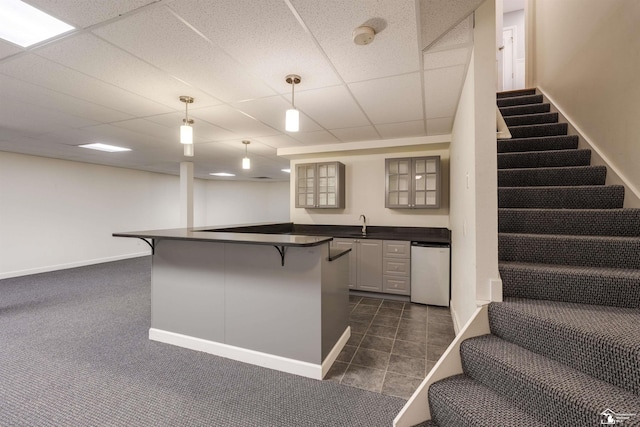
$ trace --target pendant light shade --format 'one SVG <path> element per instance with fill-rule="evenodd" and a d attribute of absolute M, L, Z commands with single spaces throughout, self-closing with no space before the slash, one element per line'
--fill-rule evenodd
<path fill-rule="evenodd" d="M 180 126 L 180 140 L 181 144 L 185 144 L 192 145 L 193 143 L 193 130 L 192 126 L 188 125 L 184 125 Z"/>
<path fill-rule="evenodd" d="M 183 120 L 183 124 L 180 128 L 180 143 L 185 145 L 185 156 L 193 156 L 193 127 L 191 126 L 194 122 L 193 120 L 188 118 L 188 105 L 194 102 L 194 98 L 187 96 L 180 96 L 179 100 L 185 104 L 185 117 Z M 192 146 L 188 151 L 186 146 Z"/>
<path fill-rule="evenodd" d="M 242 168 L 246 170 L 250 169 L 251 165 L 250 164 L 250 160 L 248 156 L 248 146 L 250 143 L 251 142 L 246 140 L 241 142 L 245 145 L 245 156 L 242 160 Z"/>
<path fill-rule="evenodd" d="M 291 132 L 299 132 L 299 112 L 296 108 L 291 108 L 286 111 L 286 118 L 285 127 L 286 131 Z"/>
<path fill-rule="evenodd" d="M 292 104 L 291 108 L 286 111 L 285 123 L 285 127 L 286 131 L 291 132 L 299 132 L 299 111 L 295 107 L 294 99 L 295 93 L 295 85 L 301 83 L 301 78 L 299 75 L 291 74 L 286 76 L 285 81 L 292 85 Z"/>

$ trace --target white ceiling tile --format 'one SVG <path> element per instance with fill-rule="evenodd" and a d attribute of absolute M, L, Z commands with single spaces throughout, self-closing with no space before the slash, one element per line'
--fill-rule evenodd
<path fill-rule="evenodd" d="M 237 110 L 225 105 L 193 110 L 192 116 L 197 120 L 202 120 L 238 135 L 243 139 L 253 137 L 257 137 L 277 135 L 278 131 L 253 119 Z"/>
<path fill-rule="evenodd" d="M 87 119 L 96 122 L 110 122 L 132 118 L 132 115 L 101 106 L 94 103 L 85 101 L 62 93 L 24 82 L 14 78 L 0 74 L 0 87 L 2 87 L 3 102 L 10 105 L 16 103 L 26 103 L 53 110 L 57 110 L 63 113 Z"/>
<path fill-rule="evenodd" d="M 414 95 L 422 92 L 420 72 L 411 74 L 385 78 L 349 84 L 350 89 L 369 118 L 374 124 L 378 124 L 409 121 L 422 119 L 423 115 L 422 97 Z"/>
<path fill-rule="evenodd" d="M 473 17 L 471 16 L 468 18 L 463 20 L 444 35 L 428 49 L 428 51 L 435 52 L 441 50 L 446 50 L 469 45 L 473 42 Z"/>
<path fill-rule="evenodd" d="M 424 69 L 426 70 L 449 67 L 456 65 L 466 65 L 469 61 L 472 49 L 470 47 L 465 47 L 461 48 L 434 52 L 428 51 L 424 53 Z"/>
<path fill-rule="evenodd" d="M 448 0 L 420 0 L 419 3 L 421 27 L 421 38 L 422 44 L 420 48 L 423 49 L 429 46 L 466 17 L 472 14 L 473 12 L 484 0 L 458 0 L 454 1 Z"/>
<path fill-rule="evenodd" d="M 235 139 L 241 138 L 239 135 L 214 125 L 203 120 L 194 120 L 193 129 L 193 135 L 195 143 Z M 144 120 L 162 125 L 164 128 L 169 129 L 177 135 L 179 132 L 179 126 L 183 125 L 184 112 L 166 114 L 147 117 Z M 189 118 L 194 119 L 193 112 L 190 108 Z M 115 124 L 120 126 L 120 123 Z"/>
<path fill-rule="evenodd" d="M 246 101 L 239 103 L 234 103 L 233 106 L 251 116 L 257 120 L 281 132 L 286 132 L 285 127 L 285 120 L 286 110 L 291 108 L 291 104 L 280 96 L 273 96 L 254 100 Z M 322 129 L 317 124 L 310 120 L 303 109 L 300 115 L 300 129 L 303 131 L 313 131 Z M 300 104 L 296 102 L 296 106 L 300 108 Z"/>
<path fill-rule="evenodd" d="M 226 102 L 231 102 L 263 97 L 273 95 L 275 92 L 258 79 L 252 77 L 234 60 L 223 51 L 203 38 L 175 16 L 165 7 L 151 9 L 97 29 L 95 33 L 118 46 L 173 75 L 181 80 L 202 90 Z"/>
<path fill-rule="evenodd" d="M 367 0 L 346 2 L 342 0 L 292 0 L 291 2 L 340 74 L 346 82 L 358 81 L 411 72 L 419 70 L 419 52 L 416 28 L 416 18 L 415 1 L 389 1 Z M 365 46 L 355 45 L 352 40 L 352 31 L 357 27 L 367 22 L 378 30 L 374 42 Z"/>
<path fill-rule="evenodd" d="M 302 111 L 326 129 L 350 127 L 361 125 L 369 125 L 369 122 L 347 89 L 343 86 L 334 86 L 315 90 L 295 92 L 295 105 Z M 304 131 L 313 131 L 318 129 L 301 129 Z"/>
<path fill-rule="evenodd" d="M 436 135 L 449 134 L 452 132 L 453 120 L 453 116 L 447 117 L 427 120 L 427 135 Z"/>
<path fill-rule="evenodd" d="M 13 44 L 0 39 L 0 59 L 7 57 L 11 55 L 16 54 L 22 51 L 23 49 Z"/>
<path fill-rule="evenodd" d="M 424 123 L 424 120 L 412 121 L 395 123 L 376 125 L 376 128 L 383 138 L 388 139 L 422 136 L 426 135 Z"/>
<path fill-rule="evenodd" d="M 38 55 L 108 83 L 175 109 L 182 109 L 183 104 L 178 100 L 181 95 L 191 96 L 197 100 L 198 104 L 204 106 L 217 105 L 222 103 L 213 97 L 174 78 L 168 74 L 95 36 L 87 33 L 52 44 L 45 46 L 37 51 Z"/>
<path fill-rule="evenodd" d="M 334 129 L 330 131 L 343 142 L 353 142 L 365 140 L 379 140 L 380 136 L 379 135 L 373 126 L 365 126 L 361 127 L 348 128 L 338 129 Z"/>
<path fill-rule="evenodd" d="M 114 18 L 153 3 L 157 0 L 111 0 L 105 1 L 69 0 L 29 0 L 28 3 L 71 25 L 76 25 L 83 28 L 109 19 Z"/>
<path fill-rule="evenodd" d="M 449 117 L 454 115 L 463 83 L 465 66 L 459 65 L 452 67 L 442 68 L 426 71 L 424 75 L 425 81 L 426 115 L 427 119 Z"/>
<path fill-rule="evenodd" d="M 333 135 L 327 131 L 318 131 L 314 132 L 301 132 L 296 135 L 295 138 L 306 145 L 318 145 L 327 144 L 342 143 Z"/>
<path fill-rule="evenodd" d="M 150 100 L 101 81 L 43 58 L 30 54 L 12 60 L 0 63 L 0 73 L 55 91 L 61 92 L 68 95 L 104 106 L 127 114 L 144 116 L 169 112 L 169 108 Z"/>
<path fill-rule="evenodd" d="M 276 149 L 278 148 L 295 147 L 303 145 L 301 142 L 293 138 L 288 135 L 276 135 L 274 136 L 260 137 L 259 142 Z M 296 139 L 297 137 L 301 134 L 296 134 Z"/>
<path fill-rule="evenodd" d="M 4 99 L 0 106 L 0 127 L 27 132 L 31 134 L 36 133 L 43 133 L 70 128 L 78 128 L 97 124 L 97 122 L 55 110 L 38 106 L 16 99 L 15 102 L 8 102 Z"/>
<path fill-rule="evenodd" d="M 261 79 L 281 93 L 289 92 L 290 85 L 285 82 L 285 76 L 291 73 L 301 75 L 303 87 L 310 89 L 341 83 L 330 64 L 309 35 L 299 23 L 283 0 L 238 0 L 230 2 L 203 0 L 178 0 L 168 5 L 171 9 L 208 38 L 216 45 L 233 57 L 253 75 Z M 241 38 L 237 34 L 247 35 Z"/>

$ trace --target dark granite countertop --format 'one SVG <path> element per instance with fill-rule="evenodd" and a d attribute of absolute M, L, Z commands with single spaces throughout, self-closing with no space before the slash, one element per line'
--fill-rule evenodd
<path fill-rule="evenodd" d="M 186 240 L 244 244 L 283 246 L 293 246 L 304 247 L 317 246 L 331 241 L 332 237 L 289 234 L 254 232 L 222 231 L 180 228 L 172 229 L 154 230 L 112 233 L 114 237 L 128 237 L 173 240 Z"/>

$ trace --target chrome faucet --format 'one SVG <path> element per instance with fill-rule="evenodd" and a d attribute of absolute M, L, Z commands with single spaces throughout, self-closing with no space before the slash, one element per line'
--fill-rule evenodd
<path fill-rule="evenodd" d="M 361 219 L 363 220 L 362 233 L 364 236 L 366 233 L 366 216 L 363 214 L 361 214 L 359 218 L 359 220 Z"/>

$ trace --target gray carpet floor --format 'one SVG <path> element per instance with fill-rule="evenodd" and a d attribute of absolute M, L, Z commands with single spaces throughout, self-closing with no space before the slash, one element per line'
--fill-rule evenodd
<path fill-rule="evenodd" d="M 150 257 L 140 258 L 17 278 L 0 280 L 0 426 L 379 426 L 388 426 L 404 404 L 405 400 L 325 381 L 317 381 L 148 340 L 150 320 Z"/>

